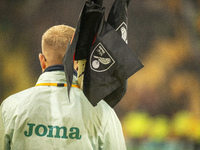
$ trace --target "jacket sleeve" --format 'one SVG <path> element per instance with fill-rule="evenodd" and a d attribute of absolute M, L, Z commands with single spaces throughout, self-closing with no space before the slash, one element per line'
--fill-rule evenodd
<path fill-rule="evenodd" d="M 0 150 L 10 150 L 9 138 L 6 136 L 5 131 L 5 127 L 2 111 L 2 105 L 0 108 Z"/>
<path fill-rule="evenodd" d="M 123 133 L 122 129 L 121 124 L 115 112 L 114 111 L 113 109 L 109 117 L 108 118 L 107 124 L 104 129 L 104 135 L 102 141 L 103 145 L 101 146 L 102 150 L 112 150 L 110 149 L 117 150 L 126 150 L 126 147 Z"/>

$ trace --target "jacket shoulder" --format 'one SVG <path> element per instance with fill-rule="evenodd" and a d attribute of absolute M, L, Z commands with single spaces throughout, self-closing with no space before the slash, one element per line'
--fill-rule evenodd
<path fill-rule="evenodd" d="M 116 114 L 114 110 L 103 100 L 101 100 L 94 109 L 93 108 L 92 114 L 96 116 L 95 118 L 97 119 L 94 120 L 97 125 L 98 123 L 101 128 L 102 126 L 102 133 L 105 127 L 106 127 L 107 123 L 110 119 L 111 118 L 113 117 L 111 116 L 116 116 Z"/>

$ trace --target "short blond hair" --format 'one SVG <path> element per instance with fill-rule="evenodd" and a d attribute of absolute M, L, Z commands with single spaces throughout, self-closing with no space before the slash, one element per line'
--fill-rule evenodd
<path fill-rule="evenodd" d="M 67 48 L 68 44 L 69 43 L 71 38 L 73 37 L 75 30 L 74 28 L 66 25 L 57 25 L 50 28 L 43 34 L 42 39 L 42 51 L 45 56 L 47 60 L 48 61 L 52 63 L 61 63 Z"/>

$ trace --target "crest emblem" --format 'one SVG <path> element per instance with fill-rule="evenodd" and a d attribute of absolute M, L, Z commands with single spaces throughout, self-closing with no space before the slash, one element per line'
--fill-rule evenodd
<path fill-rule="evenodd" d="M 115 62 L 114 60 L 108 52 L 100 42 L 93 50 L 90 57 L 90 68 L 95 71 L 98 72 L 104 72 L 108 70 Z"/>
<path fill-rule="evenodd" d="M 127 36 L 127 26 L 125 22 L 123 22 L 116 30 L 120 35 L 123 40 L 127 43 L 128 43 Z"/>

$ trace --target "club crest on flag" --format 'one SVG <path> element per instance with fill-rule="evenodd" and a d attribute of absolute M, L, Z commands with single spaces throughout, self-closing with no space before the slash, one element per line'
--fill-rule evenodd
<path fill-rule="evenodd" d="M 125 22 L 123 22 L 116 30 L 121 36 L 122 39 L 127 43 L 128 42 L 127 39 L 127 26 Z"/>
<path fill-rule="evenodd" d="M 93 71 L 100 72 L 104 72 L 108 70 L 115 62 L 114 60 L 105 48 L 100 42 L 93 50 L 90 57 L 90 67 Z"/>

